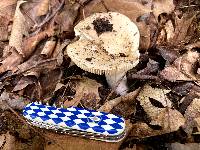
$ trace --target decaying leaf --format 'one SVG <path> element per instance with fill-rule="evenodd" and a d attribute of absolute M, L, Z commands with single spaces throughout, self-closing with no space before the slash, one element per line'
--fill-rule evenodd
<path fill-rule="evenodd" d="M 193 20 L 196 16 L 196 14 L 190 14 L 184 13 L 186 14 L 183 14 L 182 18 L 179 19 L 178 15 L 176 16 L 175 23 L 174 36 L 170 39 L 169 40 L 170 44 L 175 46 L 181 42 L 185 42 L 184 41 L 187 35 L 188 30 Z M 170 32 L 172 32 L 171 30 Z"/>
<path fill-rule="evenodd" d="M 26 77 L 22 77 L 18 82 L 16 86 L 14 87 L 13 92 L 23 90 L 21 89 L 25 89 L 28 85 L 34 84 L 34 80 L 31 78 L 24 76 Z"/>
<path fill-rule="evenodd" d="M 100 100 L 98 89 L 98 88 L 102 86 L 102 85 L 94 80 L 84 77 L 82 78 L 76 82 L 76 89 L 75 87 L 76 93 L 73 100 L 69 101 L 66 101 L 64 104 L 65 107 L 74 106 L 78 105 L 80 103 L 86 107 L 87 108 L 92 109 L 96 108 Z"/>
<path fill-rule="evenodd" d="M 158 133 L 161 134 L 168 133 L 173 131 L 177 131 L 181 125 L 182 126 L 184 124 L 185 120 L 181 113 L 176 110 L 172 109 L 171 110 L 172 104 L 172 102 L 167 98 L 166 94 L 170 92 L 170 90 L 166 90 L 157 88 L 152 88 L 151 86 L 147 85 L 145 85 L 139 94 L 137 98 L 144 110 L 151 119 L 151 122 L 148 124 L 159 126 L 161 127 L 161 131 Z"/>
<path fill-rule="evenodd" d="M 0 41 L 4 41 L 8 40 L 8 27 L 9 21 L 6 17 L 2 16 L 0 16 Z"/>
<path fill-rule="evenodd" d="M 127 94 L 116 98 L 112 100 L 110 100 L 103 105 L 98 109 L 98 111 L 109 112 L 116 106 L 121 102 L 124 102 L 122 101 L 130 103 L 132 103 L 130 102 L 134 103 L 135 99 L 137 96 L 140 90 L 141 89 L 136 89 L 136 90 Z"/>
<path fill-rule="evenodd" d="M 24 98 L 17 96 L 17 95 L 5 92 L 3 92 L 0 97 L 0 109 L 5 110 L 9 109 L 8 108 L 8 106 L 14 109 L 22 110 L 29 101 Z"/>
<path fill-rule="evenodd" d="M 36 47 L 39 43 L 40 42 L 45 39 L 53 35 L 54 33 L 53 29 L 51 28 L 46 30 L 45 30 L 33 36 L 25 38 L 23 42 L 23 49 L 24 57 L 26 58 L 30 56 L 35 50 Z"/>
<path fill-rule="evenodd" d="M 158 71 L 159 67 L 159 63 L 151 59 L 149 59 L 149 60 L 146 67 L 143 69 L 137 72 L 137 74 L 140 74 L 143 75 L 141 74 L 145 75 L 149 75 L 150 73 L 154 73 Z"/>
<path fill-rule="evenodd" d="M 173 2 L 173 0 L 154 0 L 153 3 L 153 12 L 156 18 L 158 18 L 159 15 L 163 13 L 170 13 L 174 10 L 175 6 Z"/>
<path fill-rule="evenodd" d="M 183 125 L 183 129 L 184 129 L 186 133 L 191 134 L 193 132 L 193 128 L 196 127 L 199 129 L 200 125 L 200 124 L 197 123 L 200 123 L 199 121 L 200 113 L 200 99 L 198 98 L 196 98 L 194 99 L 193 100 L 188 107 L 184 115 L 185 119 L 186 117 L 186 122 L 184 126 Z"/>
<path fill-rule="evenodd" d="M 49 8 L 50 0 L 43 0 L 41 1 L 40 1 L 38 5 L 37 5 L 35 9 L 36 9 L 35 14 L 37 16 L 42 16 L 47 14 L 49 10 Z"/>
<path fill-rule="evenodd" d="M 15 47 L 15 48 L 19 54 L 21 54 L 24 58 L 24 54 L 22 50 L 22 43 L 23 35 L 27 35 L 26 26 L 26 21 L 20 9 L 20 5 L 26 2 L 21 0 L 17 2 L 17 5 L 14 18 L 11 34 L 9 42 L 9 46 L 11 46 Z"/>
<path fill-rule="evenodd" d="M 151 117 L 155 117 L 158 116 L 163 109 L 163 107 L 170 107 L 171 109 L 172 103 L 167 97 L 166 94 L 170 92 L 170 90 L 161 89 L 157 88 L 153 88 L 149 85 L 145 85 L 138 95 L 137 99 L 140 103 L 140 104 L 144 109 L 147 114 Z M 156 107 L 156 105 L 160 105 L 159 104 L 163 106 L 162 108 Z M 154 102 L 158 104 L 152 104 L 151 98 Z"/>
<path fill-rule="evenodd" d="M 2 73 L 9 70 L 16 70 L 16 68 L 23 60 L 23 59 L 22 55 L 18 54 L 18 52 L 17 52 L 14 50 L 13 49 L 12 53 L 1 62 L 0 71 L 0 73 Z"/>
<path fill-rule="evenodd" d="M 139 122 L 141 123 L 137 123 L 133 124 L 133 127 L 129 135 L 130 137 L 134 139 L 138 139 L 138 138 L 140 139 L 152 136 L 160 135 L 163 133 L 160 133 L 160 130 L 154 130 L 151 128 L 145 123 Z"/>
<path fill-rule="evenodd" d="M 173 50 L 166 46 L 157 46 L 156 48 L 158 49 L 160 54 L 166 61 L 166 65 L 164 66 L 167 66 L 173 63 L 180 55 L 177 51 Z"/>
<path fill-rule="evenodd" d="M 76 3 L 72 5 L 69 4 L 64 6 L 64 10 L 59 14 L 56 16 L 54 22 L 59 25 L 60 33 L 65 32 L 69 33 L 68 34 L 73 32 L 73 25 L 76 18 L 78 14 L 78 10 L 80 6 L 80 5 Z"/>
<path fill-rule="evenodd" d="M 175 131 L 177 131 L 183 124 L 184 126 L 185 120 L 185 119 L 182 114 L 178 111 L 174 109 L 166 108 L 162 109 L 162 110 L 159 115 L 154 117 L 150 123 L 152 125 L 157 125 L 161 127 L 162 127 L 162 132 L 165 133 L 169 133 Z"/>
<path fill-rule="evenodd" d="M 53 69 L 55 70 L 51 70 L 47 73 L 46 73 L 39 77 L 39 79 L 38 79 L 40 83 L 41 89 L 41 98 L 44 99 L 49 98 L 47 97 L 52 97 L 53 95 L 54 90 L 57 84 L 58 83 L 59 83 L 63 74 L 63 71 L 59 69 Z"/>
<path fill-rule="evenodd" d="M 160 76 L 165 79 L 173 82 L 176 81 L 180 80 L 187 81 L 194 81 L 199 80 L 199 76 L 195 70 L 195 64 L 198 60 L 200 55 L 198 52 L 194 51 L 189 51 L 181 57 L 177 58 L 172 65 L 168 67 L 164 67 L 166 68 L 160 72 Z"/>
<path fill-rule="evenodd" d="M 0 16 L 6 16 L 8 20 L 12 20 L 12 18 L 14 14 L 15 9 L 17 1 L 18 0 L 1 0 L 0 3 Z"/>
<path fill-rule="evenodd" d="M 17 148 L 15 146 L 15 142 L 16 138 L 10 134 L 9 133 L 8 131 L 6 134 L 4 134 L 0 135 L 0 148 L 3 150 L 9 150 Z"/>

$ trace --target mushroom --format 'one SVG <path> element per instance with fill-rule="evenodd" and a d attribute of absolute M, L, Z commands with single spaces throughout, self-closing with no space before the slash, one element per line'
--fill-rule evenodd
<path fill-rule="evenodd" d="M 123 95 L 127 93 L 128 88 L 126 84 L 127 81 L 126 76 L 126 72 L 137 65 L 139 62 L 139 49 L 138 51 L 139 43 L 139 31 L 136 25 L 127 17 L 119 13 L 115 12 L 110 12 L 106 13 L 96 13 L 86 18 L 78 23 L 74 28 L 76 36 L 81 37 L 76 41 L 68 45 L 66 53 L 72 60 L 75 64 L 84 70 L 93 73 L 101 75 L 101 74 L 105 74 L 107 81 L 111 88 L 115 90 L 117 94 Z"/>

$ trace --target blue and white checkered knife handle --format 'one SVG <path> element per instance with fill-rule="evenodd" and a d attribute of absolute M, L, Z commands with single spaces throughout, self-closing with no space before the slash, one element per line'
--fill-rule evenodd
<path fill-rule="evenodd" d="M 117 142 L 121 140 L 122 140 L 125 135 L 125 121 L 122 117 L 107 113 L 93 110 L 89 110 L 81 108 L 75 107 L 71 107 L 64 109 L 46 105 L 42 105 L 41 103 L 34 102 L 29 104 L 24 108 L 23 113 L 24 117 L 29 121 L 29 123 L 38 127 L 43 128 L 55 130 L 55 131 L 72 135 L 76 136 L 80 136 L 92 139 L 110 142 Z"/>

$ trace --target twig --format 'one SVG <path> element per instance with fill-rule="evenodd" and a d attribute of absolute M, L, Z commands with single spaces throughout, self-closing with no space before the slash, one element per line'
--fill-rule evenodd
<path fill-rule="evenodd" d="M 40 28 L 45 24 L 51 20 L 58 12 L 62 7 L 64 4 L 65 0 L 62 0 L 61 4 L 60 4 L 56 10 L 49 16 L 44 19 L 43 22 L 40 23 L 40 24 L 35 27 L 36 28 Z"/>

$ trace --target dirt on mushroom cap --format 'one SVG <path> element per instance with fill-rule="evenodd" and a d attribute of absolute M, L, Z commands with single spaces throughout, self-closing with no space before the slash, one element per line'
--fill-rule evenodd
<path fill-rule="evenodd" d="M 77 36 L 80 36 L 80 40 L 77 41 L 71 44 L 67 47 L 67 54 L 72 60 L 76 64 L 81 68 L 85 70 L 93 73 L 100 74 L 104 73 L 107 74 L 111 74 L 117 71 L 126 71 L 134 67 L 138 64 L 139 60 L 139 53 L 138 49 L 139 45 L 139 32 L 137 26 L 127 17 L 123 15 L 116 12 L 111 12 L 107 13 L 97 13 L 87 18 L 76 25 L 74 29 Z M 101 32 L 98 32 L 96 26 L 96 21 L 101 20 L 104 26 L 108 25 L 109 29 L 102 29 Z"/>

